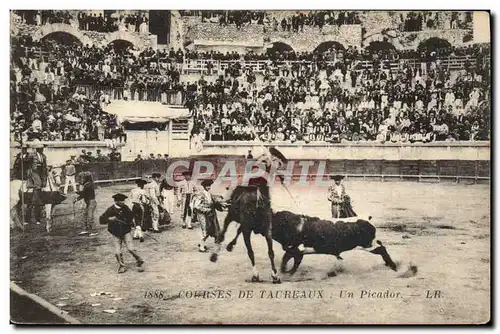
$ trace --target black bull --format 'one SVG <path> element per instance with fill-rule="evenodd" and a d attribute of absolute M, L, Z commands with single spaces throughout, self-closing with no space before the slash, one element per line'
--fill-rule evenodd
<path fill-rule="evenodd" d="M 305 254 L 326 254 L 333 255 L 342 260 L 340 253 L 359 247 L 366 248 L 372 248 L 376 233 L 375 227 L 369 222 L 365 220 L 359 219 L 355 222 L 344 222 L 340 221 L 335 223 L 314 217 L 304 216 L 298 215 L 288 211 L 281 211 L 273 214 L 272 227 L 273 239 L 281 244 L 285 252 L 281 266 L 281 271 L 285 272 L 288 261 L 294 257 L 294 263 L 293 267 L 290 271 L 291 274 L 295 273 Z M 380 241 L 376 241 L 379 246 L 368 252 L 381 255 L 386 265 L 395 271 L 397 270 L 396 265 L 392 260 L 387 251 Z M 301 252 L 298 248 L 302 244 L 305 248 L 307 252 Z"/>
<path fill-rule="evenodd" d="M 335 255 L 339 260 L 341 253 L 358 247 L 367 248 L 373 247 L 376 231 L 375 227 L 367 221 L 359 219 L 356 223 L 333 222 L 313 217 L 298 215 L 288 211 L 282 211 L 271 214 L 271 221 L 266 219 L 268 212 L 266 206 L 256 205 L 255 200 L 249 200 L 251 196 L 242 194 L 249 193 L 246 187 L 237 187 L 231 197 L 232 204 L 225 220 L 223 229 L 216 243 L 223 242 L 228 225 L 233 221 L 240 223 L 236 236 L 227 246 L 227 251 L 232 251 L 240 234 L 246 233 L 245 241 L 253 266 L 254 264 L 253 253 L 249 247 L 249 237 L 252 230 L 256 233 L 261 233 L 268 239 L 269 233 L 271 238 L 280 243 L 285 252 L 281 266 L 281 271 L 286 273 L 286 265 L 292 257 L 294 261 L 293 268 L 289 271 L 292 275 L 297 269 L 306 253 L 326 254 Z M 381 255 L 386 265 L 395 271 L 397 270 L 396 266 L 380 241 L 376 241 L 379 246 L 368 252 Z M 314 250 L 305 253 L 298 250 L 300 245 Z M 271 258 L 272 244 L 268 242 L 269 254 Z M 216 254 L 212 254 L 212 260 L 216 260 Z M 270 260 L 274 270 L 273 258 Z M 237 191 L 238 188 L 244 188 Z"/>

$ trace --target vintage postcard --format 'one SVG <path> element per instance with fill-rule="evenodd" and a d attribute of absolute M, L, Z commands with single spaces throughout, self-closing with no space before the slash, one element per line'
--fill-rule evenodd
<path fill-rule="evenodd" d="M 488 324 L 491 318 L 491 209 L 490 205 L 491 65 L 490 13 L 486 11 L 264 10 L 10 10 L 10 319 L 13 324 L 274 324 Z"/>

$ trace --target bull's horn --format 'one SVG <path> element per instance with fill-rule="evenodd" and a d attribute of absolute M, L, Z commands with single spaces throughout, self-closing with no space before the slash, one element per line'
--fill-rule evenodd
<path fill-rule="evenodd" d="M 369 222 L 372 218 L 371 214 L 369 217 L 368 215 L 368 217 Z"/>

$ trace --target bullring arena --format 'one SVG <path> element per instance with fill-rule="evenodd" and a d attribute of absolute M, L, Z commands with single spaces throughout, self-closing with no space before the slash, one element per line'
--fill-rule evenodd
<path fill-rule="evenodd" d="M 15 10 L 11 12 L 11 222 L 10 245 L 11 321 L 18 323 L 159 324 L 486 324 L 491 318 L 491 210 L 490 203 L 491 63 L 489 12 L 415 11 L 315 11 Z M 114 204 L 114 194 L 127 194 L 126 206 L 133 207 L 131 191 L 143 180 L 146 185 L 168 180 L 183 182 L 185 169 L 200 175 L 194 185 L 201 192 L 200 179 L 219 179 L 232 165 L 240 183 L 247 163 L 276 158 L 293 178 L 287 188 L 277 182 L 270 187 L 271 209 L 332 221 L 331 200 L 348 196 L 359 218 L 369 220 L 398 269 L 393 272 L 380 257 L 359 249 L 343 252 L 342 256 L 307 254 L 295 274 L 280 273 L 281 284 L 273 284 L 267 244 L 263 235 L 251 234 L 256 266 L 252 268 L 242 235 L 231 253 L 225 248 L 237 232 L 238 223 L 232 222 L 219 250 L 212 237 L 207 240 L 208 252 L 201 251 L 202 222 L 193 222 L 193 229 L 183 228 L 181 187 L 174 183 L 175 205 L 170 211 L 171 221 L 154 234 L 155 223 L 144 234 L 144 240 L 131 243 L 145 263 L 137 266 L 129 252 L 123 252 L 127 272 L 118 273 L 115 240 L 99 217 Z M 162 197 L 148 192 L 142 213 L 153 221 Z M 209 193 L 228 199 L 228 181 L 214 184 Z M 279 242 L 272 241 L 278 270 L 285 252 Z M 329 190 L 334 178 L 344 178 L 345 194 Z M 92 226 L 84 223 L 92 203 L 96 203 Z M 225 210 L 216 212 L 221 225 L 233 203 L 225 203 Z M 87 189 L 85 200 L 77 200 L 73 178 L 79 191 Z M 218 252 L 217 262 L 211 262 L 211 252 Z M 252 282 L 258 269 L 262 282 Z"/>
<path fill-rule="evenodd" d="M 400 182 L 348 181 L 347 185 L 355 209 L 372 215 L 378 238 L 383 241 L 392 257 L 400 266 L 398 273 L 388 269 L 379 258 L 362 251 L 344 252 L 342 261 L 328 255 L 309 255 L 294 276 L 283 275 L 281 285 L 272 285 L 264 237 L 253 235 L 257 266 L 265 283 L 249 283 L 251 267 L 241 238 L 232 253 L 222 252 L 217 263 L 209 262 L 209 255 L 197 252 L 199 230 L 181 230 L 178 212 L 174 216 L 174 222 L 162 233 L 153 235 L 158 241 L 148 238 L 136 246 L 146 261 L 145 273 L 130 270 L 122 276 L 115 275 L 116 267 L 110 242 L 111 237 L 103 226 L 96 237 L 77 237 L 70 203 L 65 203 L 55 209 L 54 232 L 49 235 L 41 228 L 11 235 L 11 280 L 55 305 L 59 303 L 67 304 L 62 309 L 84 323 L 130 323 L 200 324 L 254 323 L 257 318 L 262 323 L 340 324 L 345 323 L 482 323 L 487 321 L 490 308 L 490 226 L 489 185 Z M 289 189 L 305 214 L 330 218 L 325 188 L 312 187 L 305 189 L 297 186 Z M 324 291 L 324 298 L 271 299 L 266 295 L 260 297 L 260 290 L 274 292 L 282 290 Z M 98 188 L 98 216 L 112 203 L 111 194 L 118 192 L 127 192 L 133 185 L 117 185 Z M 286 192 L 278 188 L 272 192 L 274 209 L 298 212 Z M 359 298 L 362 290 L 401 292 L 401 298 Z M 232 290 L 231 298 L 186 297 L 186 292 L 213 292 Z M 427 290 L 440 290 L 444 296 L 440 299 L 426 299 Z M 418 267 L 417 275 L 402 277 L 410 262 Z M 239 291 L 254 291 L 253 299 L 238 298 Z M 279 244 L 273 243 L 278 263 L 283 253 Z M 162 292 L 162 297 L 144 298 L 147 291 Z M 353 291 L 354 299 L 340 298 L 341 291 Z M 234 222 L 228 233 L 228 240 L 236 233 Z M 382 307 L 385 315 L 383 319 L 375 316 Z M 107 314 L 102 310 L 115 308 L 117 313 Z M 102 291 L 113 295 L 90 296 Z M 224 189 L 218 188 L 213 192 L 223 194 Z M 133 268 L 132 257 L 125 260 Z M 338 274 L 334 277 L 328 274 L 332 271 Z M 224 212 L 218 218 L 223 221 Z"/>

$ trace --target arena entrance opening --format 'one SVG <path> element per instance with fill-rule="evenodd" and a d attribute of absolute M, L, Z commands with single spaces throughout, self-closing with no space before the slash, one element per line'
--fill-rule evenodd
<path fill-rule="evenodd" d="M 58 32 L 53 32 L 48 34 L 41 39 L 42 42 L 49 42 L 61 45 L 71 46 L 74 45 L 82 45 L 82 43 L 79 38 L 69 33 L 60 31 L 56 31 Z"/>
<path fill-rule="evenodd" d="M 423 52 L 428 52 L 428 53 L 441 49 L 449 49 L 452 47 L 451 43 L 444 39 L 433 37 L 421 42 L 418 47 L 417 49 L 420 53 Z"/>
<path fill-rule="evenodd" d="M 285 43 L 279 42 L 274 42 L 276 43 L 272 43 L 271 47 L 267 48 L 267 53 L 270 54 L 280 53 L 287 52 L 294 52 L 293 48 L 289 45 Z"/>
<path fill-rule="evenodd" d="M 377 53 L 381 51 L 396 51 L 396 49 L 394 45 L 387 41 L 372 41 L 366 48 L 367 51 L 371 53 Z"/>
<path fill-rule="evenodd" d="M 109 45 L 117 51 L 120 51 L 125 50 L 130 47 L 132 48 L 135 46 L 129 41 L 124 40 L 120 39 L 117 39 L 119 40 L 115 40 L 109 43 Z"/>

